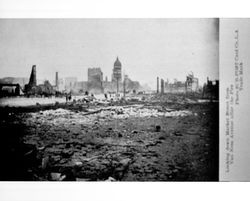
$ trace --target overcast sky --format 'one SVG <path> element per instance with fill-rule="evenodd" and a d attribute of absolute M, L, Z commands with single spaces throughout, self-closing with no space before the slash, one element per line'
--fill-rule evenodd
<path fill-rule="evenodd" d="M 77 77 L 79 81 L 87 80 L 87 69 L 91 67 L 101 67 L 104 74 L 110 80 L 114 62 L 117 56 L 118 56 L 122 64 L 122 71 L 129 75 L 131 79 L 146 83 L 155 89 L 157 76 L 171 81 L 175 78 L 184 82 L 186 74 L 192 71 L 196 77 L 200 78 L 200 84 L 206 81 L 207 75 L 212 79 L 218 79 L 219 61 L 218 62 L 219 46 L 218 42 L 219 34 L 218 20 L 212 19 L 0 19 L 0 77 L 29 77 L 32 65 L 37 65 L 37 75 L 38 79 L 48 79 L 54 84 L 55 72 L 59 71 L 59 77 Z"/>

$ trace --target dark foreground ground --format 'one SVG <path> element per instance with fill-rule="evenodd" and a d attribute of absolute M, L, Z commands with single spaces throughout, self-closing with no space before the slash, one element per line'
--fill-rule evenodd
<path fill-rule="evenodd" d="M 38 106 L 22 108 L 1 108 L 0 126 L 1 158 L 0 180 L 30 181 L 34 180 L 43 181 L 51 180 L 60 181 L 114 181 L 218 181 L 218 149 L 219 127 L 219 104 L 214 102 L 199 103 L 194 99 L 185 99 L 185 97 L 164 97 L 145 98 L 141 100 L 134 100 L 104 104 L 100 103 L 88 104 L 78 102 L 67 105 L 63 104 L 54 106 Z"/>

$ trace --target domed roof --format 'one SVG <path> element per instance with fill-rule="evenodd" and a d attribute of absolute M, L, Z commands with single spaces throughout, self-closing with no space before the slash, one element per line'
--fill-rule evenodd
<path fill-rule="evenodd" d="M 118 66 L 121 67 L 121 63 L 118 58 L 117 56 L 116 62 L 115 60 L 114 66 Z"/>

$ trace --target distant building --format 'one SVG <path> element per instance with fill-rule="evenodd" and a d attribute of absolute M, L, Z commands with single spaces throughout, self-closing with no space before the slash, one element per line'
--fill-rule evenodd
<path fill-rule="evenodd" d="M 88 68 L 88 91 L 91 93 L 103 93 L 103 74 L 101 70 L 101 68 Z"/>
<path fill-rule="evenodd" d="M 1 83 L 0 86 L 0 97 L 14 96 L 18 96 L 22 94 L 21 88 L 19 84 L 5 84 Z"/>
<path fill-rule="evenodd" d="M 45 80 L 43 84 L 38 84 L 40 85 L 36 86 L 36 90 L 35 94 L 37 95 L 41 95 L 46 96 L 54 95 L 56 91 L 55 91 L 53 87 L 48 80 Z"/>
<path fill-rule="evenodd" d="M 77 82 L 75 88 L 74 89 L 76 93 L 86 93 L 84 92 L 88 91 L 88 82 L 86 81 L 79 81 L 81 82 Z"/>
<path fill-rule="evenodd" d="M 65 88 L 66 91 L 70 91 L 73 90 L 76 85 L 77 81 L 77 78 L 75 77 L 66 77 L 65 80 L 64 84 Z"/>
<path fill-rule="evenodd" d="M 116 60 L 114 63 L 112 78 L 113 83 L 114 82 L 118 82 L 116 81 L 120 82 L 122 77 L 122 68 L 121 61 L 120 63 L 118 56 Z"/>
<path fill-rule="evenodd" d="M 21 88 L 24 88 L 24 85 L 27 84 L 28 84 L 29 80 L 29 78 L 19 77 L 5 77 L 1 79 L 0 78 L 0 83 L 3 84 L 19 84 Z"/>
<path fill-rule="evenodd" d="M 65 83 L 64 79 L 60 78 L 58 80 L 58 91 L 62 92 L 63 91 L 65 90 Z"/>
<path fill-rule="evenodd" d="M 101 68 L 88 68 L 88 82 L 102 82 L 103 80 L 103 74 L 101 70 Z"/>
<path fill-rule="evenodd" d="M 56 71 L 55 81 L 55 85 L 54 89 L 56 89 L 61 92 L 65 91 L 69 92 L 70 91 L 77 94 L 80 93 L 85 93 L 87 90 L 91 95 L 91 93 L 95 94 L 106 93 L 116 93 L 118 88 L 118 92 L 122 92 L 126 91 L 127 93 L 130 92 L 134 91 L 134 92 L 138 91 L 143 88 L 141 87 L 139 82 L 135 81 L 133 81 L 127 76 L 129 75 L 124 75 L 124 79 L 122 81 L 122 73 L 121 69 L 122 65 L 117 56 L 115 63 L 114 61 L 113 71 L 111 77 L 111 81 L 109 81 L 107 76 L 106 76 L 104 81 L 104 78 L 103 73 L 100 67 L 94 68 L 88 68 L 87 72 L 88 76 L 87 81 L 84 81 L 78 82 L 76 77 L 66 77 L 63 82 L 63 79 L 59 79 L 58 73 Z"/>
<path fill-rule="evenodd" d="M 219 98 L 219 80 L 215 80 L 213 81 L 208 79 L 210 78 L 207 78 L 207 83 L 204 84 L 203 89 L 203 98 L 207 98 L 214 99 L 218 100 Z"/>
<path fill-rule="evenodd" d="M 185 93 L 186 91 L 186 82 L 177 81 L 175 78 L 175 81 L 173 83 L 165 82 L 165 88 L 164 92 L 167 93 Z"/>
<path fill-rule="evenodd" d="M 141 88 L 140 83 L 138 81 L 134 81 L 129 78 L 128 75 L 125 75 L 124 78 L 124 83 L 125 81 L 124 85 L 127 92 L 135 91 L 139 91 Z"/>
<path fill-rule="evenodd" d="M 189 74 L 188 76 L 187 74 L 186 81 L 186 91 L 189 92 L 197 92 L 199 88 L 199 82 L 198 78 L 194 77 L 194 76 L 193 74 Z"/>
<path fill-rule="evenodd" d="M 194 75 L 192 74 L 188 74 L 185 82 L 179 81 L 176 78 L 173 83 L 165 82 L 165 87 L 164 92 L 167 93 L 177 93 L 194 92 L 198 92 L 199 88 L 199 82 L 198 78 L 194 77 Z"/>

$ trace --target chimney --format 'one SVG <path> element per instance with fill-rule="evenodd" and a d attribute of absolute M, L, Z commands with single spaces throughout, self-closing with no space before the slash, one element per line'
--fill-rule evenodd
<path fill-rule="evenodd" d="M 164 81 L 165 80 L 161 79 L 161 92 L 163 95 L 164 91 Z"/>
<path fill-rule="evenodd" d="M 58 90 L 59 85 L 58 72 L 56 72 L 55 83 L 56 89 Z"/>
<path fill-rule="evenodd" d="M 33 64 L 32 69 L 29 81 L 29 85 L 34 86 L 38 85 L 37 84 L 36 75 L 36 65 L 34 65 Z"/>

